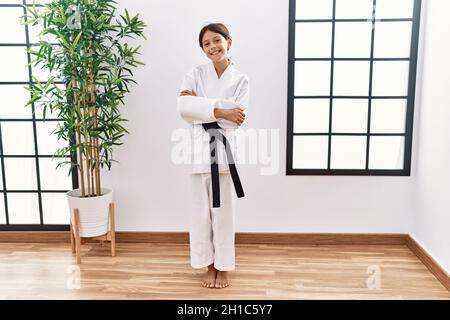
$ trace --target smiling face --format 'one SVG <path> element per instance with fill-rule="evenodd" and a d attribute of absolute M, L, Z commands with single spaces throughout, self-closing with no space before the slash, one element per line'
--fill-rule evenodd
<path fill-rule="evenodd" d="M 228 59 L 228 50 L 230 49 L 232 41 L 231 39 L 227 39 L 219 33 L 214 32 L 209 30 L 207 30 L 204 35 L 202 41 L 202 48 L 207 57 L 214 62 L 220 61 L 224 59 Z"/>

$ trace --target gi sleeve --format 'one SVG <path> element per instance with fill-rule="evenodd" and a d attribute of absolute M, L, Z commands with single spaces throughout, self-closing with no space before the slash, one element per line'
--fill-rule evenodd
<path fill-rule="evenodd" d="M 216 106 L 216 99 L 212 99 L 204 97 L 192 96 L 179 96 L 177 102 L 177 108 L 180 115 L 184 120 L 190 124 L 198 124 L 212 122 L 218 121 L 217 120 L 214 115 L 214 109 Z M 181 86 L 180 91 L 186 90 L 195 91 L 195 77 L 192 69 L 184 78 Z"/>
<path fill-rule="evenodd" d="M 249 103 L 249 81 L 247 77 L 245 77 L 239 84 L 232 99 L 217 100 L 216 106 L 220 108 L 229 109 L 239 107 L 243 110 L 246 111 L 248 107 Z"/>
<path fill-rule="evenodd" d="M 247 112 L 249 104 L 249 92 L 250 90 L 248 77 L 244 77 L 242 81 L 239 84 L 232 99 L 227 99 L 217 100 L 216 107 L 226 109 L 230 109 L 238 107 L 242 109 L 245 115 L 247 116 Z M 224 119 L 219 119 L 218 121 L 222 126 L 224 125 L 227 127 L 238 128 L 239 126 L 234 123 Z"/>

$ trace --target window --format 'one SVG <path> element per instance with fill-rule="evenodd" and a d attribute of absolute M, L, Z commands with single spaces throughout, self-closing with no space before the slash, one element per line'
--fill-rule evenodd
<path fill-rule="evenodd" d="M 286 174 L 291 175 L 405 175 L 410 175 L 415 87 L 421 0 L 290 0 L 289 35 L 288 110 Z"/>
<path fill-rule="evenodd" d="M 68 176 L 66 167 L 55 169 L 61 159 L 52 159 L 54 151 L 59 147 L 63 146 L 64 141 L 57 141 L 56 136 L 51 134 L 60 119 L 53 117 L 49 120 L 43 121 L 42 110 L 24 106 L 30 98 L 30 93 L 24 88 L 32 84 L 32 75 L 36 76 L 40 81 L 45 81 L 46 75 L 42 70 L 26 65 L 32 60 L 26 49 L 37 43 L 38 28 L 30 26 L 24 26 L 20 24 L 20 17 L 26 14 L 28 10 L 21 5 L 31 5 L 33 0 L 11 0 L 0 3 L 0 27 L 4 32 L 0 32 L 0 94 L 1 98 L 0 106 L 0 230 L 68 230 L 69 218 L 69 212 L 65 193 L 77 185 L 77 181 Z"/>

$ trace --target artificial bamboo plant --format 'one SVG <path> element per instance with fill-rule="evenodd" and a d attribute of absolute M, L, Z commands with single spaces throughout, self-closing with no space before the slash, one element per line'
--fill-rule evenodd
<path fill-rule="evenodd" d="M 117 15 L 116 2 L 112 0 L 53 0 L 48 5 L 27 7 L 28 15 L 23 17 L 23 24 L 38 25 L 42 28 L 37 49 L 28 49 L 34 59 L 31 63 L 46 70 L 52 75 L 48 81 L 41 82 L 33 76 L 34 83 L 30 88 L 31 98 L 27 105 L 42 107 L 44 120 L 49 111 L 62 120 L 57 126 L 54 132 L 59 140 L 65 140 L 68 146 L 58 149 L 55 153 L 55 157 L 66 157 L 71 156 L 70 161 L 61 161 L 58 165 L 70 164 L 69 174 L 78 172 L 82 197 L 93 197 L 101 195 L 101 185 L 100 168 L 106 166 L 111 170 L 113 147 L 122 144 L 121 139 L 127 131 L 123 124 L 127 120 L 122 117 L 119 107 L 124 103 L 123 99 L 126 93 L 130 92 L 130 84 L 134 82 L 132 69 L 144 63 L 137 60 L 140 48 L 131 46 L 126 41 L 130 39 L 145 38 L 143 31 L 146 26 L 138 15 L 131 17 L 126 9 L 122 15 Z"/>

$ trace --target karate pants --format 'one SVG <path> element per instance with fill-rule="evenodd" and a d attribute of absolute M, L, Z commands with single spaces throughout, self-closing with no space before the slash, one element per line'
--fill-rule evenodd
<path fill-rule="evenodd" d="M 190 225 L 190 240 L 191 266 L 194 268 L 204 268 L 213 263 L 216 270 L 225 271 L 230 271 L 235 269 L 235 211 L 236 195 L 230 173 L 229 172 L 219 173 L 220 187 L 220 208 L 213 208 L 212 201 L 211 173 L 206 173 L 190 174 L 190 182 L 191 198 L 193 202 L 193 208 L 191 208 Z"/>

